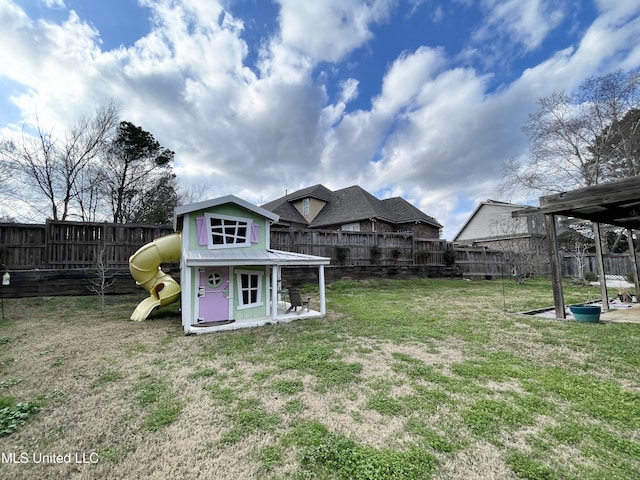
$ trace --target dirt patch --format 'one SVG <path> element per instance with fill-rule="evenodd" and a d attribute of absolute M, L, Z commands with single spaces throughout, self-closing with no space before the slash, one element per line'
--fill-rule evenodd
<path fill-rule="evenodd" d="M 472 479 L 495 480 L 502 480 L 517 479 L 515 475 L 502 459 L 499 449 L 492 444 L 485 442 L 479 442 L 471 449 L 458 452 L 454 457 L 445 459 L 440 469 L 434 478 L 440 480 L 465 480 Z"/>

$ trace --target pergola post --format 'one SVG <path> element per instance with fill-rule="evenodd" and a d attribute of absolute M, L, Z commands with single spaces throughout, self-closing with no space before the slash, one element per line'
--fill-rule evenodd
<path fill-rule="evenodd" d="M 637 298 L 640 293 L 640 282 L 638 274 L 638 269 L 635 248 L 633 241 L 633 232 L 631 228 L 627 228 L 627 239 L 629 250 L 630 260 L 631 260 L 634 285 L 636 293 Z"/>
<path fill-rule="evenodd" d="M 545 223 L 551 268 L 554 303 L 557 318 L 565 319 L 566 317 L 562 280 L 562 267 L 558 249 L 557 238 L 556 223 L 554 214 L 545 214 Z"/>
<path fill-rule="evenodd" d="M 599 222 L 592 222 L 594 234 L 596 253 L 596 258 L 598 270 L 600 289 L 601 287 L 602 307 L 602 311 L 609 311 L 609 306 L 608 297 L 604 267 L 601 237 L 601 230 Z"/>

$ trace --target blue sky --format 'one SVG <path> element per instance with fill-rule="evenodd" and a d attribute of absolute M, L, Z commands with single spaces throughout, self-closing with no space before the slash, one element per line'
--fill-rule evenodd
<path fill-rule="evenodd" d="M 498 189 L 503 161 L 526 156 L 528 144 L 521 128 L 539 98 L 561 90 L 573 90 L 588 77 L 640 67 L 640 3 L 636 0 L 310 0 L 111 0 L 107 2 L 80 0 L 0 0 L 0 136 L 9 139 L 38 116 L 40 123 L 59 132 L 104 101 L 115 99 L 122 106 L 122 117 L 153 133 L 162 145 L 176 151 L 175 169 L 180 183 L 200 198 L 234 194 L 256 203 L 268 201 L 299 188 L 321 183 L 334 190 L 357 184 L 381 197 L 402 196 L 445 225 L 444 237 L 451 239 L 478 203 L 489 198 L 517 202 L 527 199 L 501 198 Z"/>

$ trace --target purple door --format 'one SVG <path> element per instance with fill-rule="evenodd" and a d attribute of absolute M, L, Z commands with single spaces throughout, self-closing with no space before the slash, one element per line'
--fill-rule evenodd
<path fill-rule="evenodd" d="M 202 268 L 199 274 L 199 286 L 198 290 L 199 306 L 198 322 L 212 322 L 229 320 L 229 267 L 216 267 L 214 268 Z"/>

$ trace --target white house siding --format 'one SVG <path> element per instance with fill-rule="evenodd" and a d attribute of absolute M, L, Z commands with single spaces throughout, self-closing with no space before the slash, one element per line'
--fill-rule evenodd
<path fill-rule="evenodd" d="M 512 218 L 511 213 L 524 207 L 518 205 L 482 203 L 474 213 L 468 222 L 453 240 L 457 243 L 471 243 L 475 240 L 503 236 L 511 236 L 528 233 L 528 230 L 526 218 L 520 218 L 516 219 Z"/>

